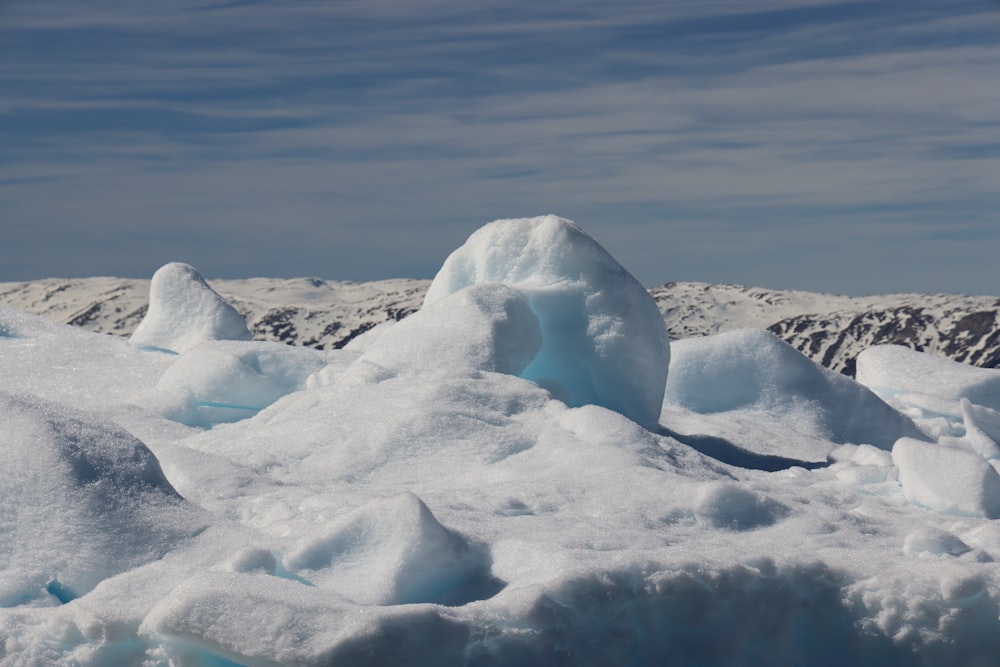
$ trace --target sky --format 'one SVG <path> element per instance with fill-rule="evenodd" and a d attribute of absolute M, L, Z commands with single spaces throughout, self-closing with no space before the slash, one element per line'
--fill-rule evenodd
<path fill-rule="evenodd" d="M 474 229 L 492 220 L 554 213 L 578 222 L 646 286 L 689 280 L 840 293 L 936 292 L 1000 295 L 1000 2 L 994 0 L 823 2 L 811 0 L 634 0 L 482 0 L 168 0 L 151 4 L 122 0 L 0 0 L 0 281 L 93 276 L 147 277 L 167 261 L 188 261 L 209 278 L 314 276 L 329 279 L 429 278 Z"/>

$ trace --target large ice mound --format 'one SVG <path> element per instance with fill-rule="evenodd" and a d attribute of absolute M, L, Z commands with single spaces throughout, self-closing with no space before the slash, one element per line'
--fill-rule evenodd
<path fill-rule="evenodd" d="M 888 405 L 870 390 L 847 377 L 820 366 L 765 329 L 744 329 L 707 337 L 687 339 L 674 343 L 669 377 L 666 384 L 665 402 L 705 415 L 751 411 L 779 421 L 784 427 L 834 443 L 871 444 L 888 451 L 899 437 L 921 437 L 920 433 L 912 421 Z"/>
<path fill-rule="evenodd" d="M 0 499 L 2 535 L 0 542 L 0 606 L 62 604 L 93 589 L 102 579 L 161 557 L 185 536 L 191 536 L 204 526 L 204 514 L 181 499 L 166 479 L 155 457 L 139 440 L 121 428 L 66 407 L 27 395 L 0 392 L 0 411 L 5 429 L 0 445 Z"/>
<path fill-rule="evenodd" d="M 156 271 L 151 280 L 148 310 L 143 320 L 131 336 L 131 343 L 140 347 L 161 349 L 181 353 L 200 343 L 211 340 L 249 340 L 251 336 L 241 315 L 209 286 L 195 268 L 186 263 L 168 263 Z"/>
<path fill-rule="evenodd" d="M 500 220 L 488 224 L 471 235 L 464 245 L 451 253 L 432 282 L 424 301 L 426 307 L 470 285 L 501 282 L 523 294 L 540 325 L 542 342 L 540 350 L 519 376 L 542 385 L 570 406 L 596 404 L 619 412 L 650 429 L 657 425 L 669 361 L 669 341 L 661 315 L 649 294 L 609 253 L 571 221 L 550 215 L 536 218 Z"/>

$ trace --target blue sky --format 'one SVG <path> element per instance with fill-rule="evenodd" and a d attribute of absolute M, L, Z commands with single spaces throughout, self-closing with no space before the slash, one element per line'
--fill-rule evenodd
<path fill-rule="evenodd" d="M 480 225 L 498 218 L 554 213 L 576 220 L 646 285 L 689 279 L 854 294 L 902 291 L 1000 293 L 1000 3 L 970 0 L 894 2 L 583 0 L 457 2 L 453 0 L 173 0 L 155 3 L 0 0 L 0 281 L 99 275 L 146 277 L 167 261 L 189 261 L 207 277 L 300 276 L 363 280 L 387 277 L 432 277 L 446 255 Z"/>

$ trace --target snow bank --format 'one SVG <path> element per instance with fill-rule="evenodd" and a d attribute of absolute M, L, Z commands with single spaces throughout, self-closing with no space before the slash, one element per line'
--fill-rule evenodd
<path fill-rule="evenodd" d="M 448 257 L 426 293 L 424 307 L 473 284 L 494 283 L 506 284 L 522 294 L 536 316 L 541 330 L 542 347 L 520 376 L 538 383 L 572 407 L 593 403 L 619 412 L 652 429 L 658 421 L 669 358 L 669 341 L 661 315 L 647 291 L 597 243 L 572 222 L 551 215 L 537 218 L 502 220 L 484 226 Z"/>
<path fill-rule="evenodd" d="M 194 267 L 183 263 L 171 263 L 162 267 L 154 273 L 150 286 L 149 305 L 146 315 L 131 337 L 132 345 L 181 353 L 202 342 L 212 340 L 249 340 L 251 336 L 241 315 L 221 297 L 211 289 Z"/>

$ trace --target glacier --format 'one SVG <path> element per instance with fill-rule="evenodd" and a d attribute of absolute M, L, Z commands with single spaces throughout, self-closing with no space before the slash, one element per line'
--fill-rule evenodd
<path fill-rule="evenodd" d="M 0 306 L 0 527 L 0 665 L 272 666 L 277 665 L 993 665 L 1000 650 L 1000 373 L 890 346 L 872 346 L 857 357 L 857 381 L 824 369 L 766 331 L 749 329 L 672 342 L 652 297 L 598 243 L 570 220 L 545 217 L 491 222 L 447 258 L 417 313 L 367 330 L 341 349 L 317 350 L 252 339 L 238 315 L 189 265 L 171 264 L 156 272 L 147 315 L 130 340 L 91 333 Z"/>

